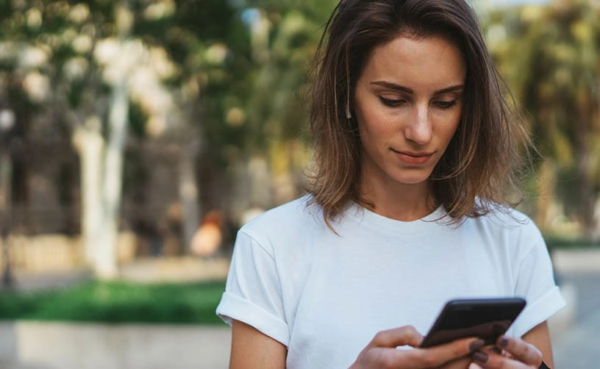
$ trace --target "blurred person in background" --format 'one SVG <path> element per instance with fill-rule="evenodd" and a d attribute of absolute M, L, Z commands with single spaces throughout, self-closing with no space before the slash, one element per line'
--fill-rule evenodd
<path fill-rule="evenodd" d="M 205 258 L 210 258 L 215 256 L 215 255 L 221 247 L 223 242 L 223 217 L 220 211 L 214 210 L 210 210 L 203 218 L 197 230 L 193 236 L 191 242 L 191 248 L 192 254 L 198 256 Z"/>
<path fill-rule="evenodd" d="M 530 143 L 522 123 L 504 96 L 503 85 L 492 62 L 472 9 L 464 0 L 342 0 L 328 21 L 316 58 L 312 91 L 311 128 L 315 145 L 315 170 L 306 196 L 261 214 L 238 232 L 226 289 L 216 313 L 232 326 L 231 368 L 289 369 L 384 368 L 545 368 L 554 366 L 547 320 L 565 304 L 553 279 L 551 261 L 540 231 L 528 217 L 513 209 L 521 156 Z M 491 347 L 475 336 L 428 348 L 420 348 L 423 337 L 446 301 L 459 297 L 494 297 L 518 296 L 526 298 L 528 305 L 509 331 Z"/>

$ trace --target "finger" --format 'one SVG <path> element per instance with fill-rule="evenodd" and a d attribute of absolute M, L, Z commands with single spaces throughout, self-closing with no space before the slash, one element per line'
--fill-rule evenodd
<path fill-rule="evenodd" d="M 472 362 L 469 366 L 468 369 L 481 369 L 483 368 L 476 363 Z"/>
<path fill-rule="evenodd" d="M 543 358 L 541 352 L 534 346 L 522 340 L 507 336 L 502 336 L 497 341 L 497 346 L 510 354 L 514 359 L 536 367 L 536 368 L 540 366 Z"/>
<path fill-rule="evenodd" d="M 454 360 L 468 357 L 470 354 L 483 347 L 484 341 L 477 338 L 467 338 L 428 348 L 419 348 L 405 352 L 399 352 L 407 363 L 411 363 L 411 368 L 424 368 L 437 367 Z"/>
<path fill-rule="evenodd" d="M 406 326 L 378 332 L 373 339 L 370 344 L 371 347 L 375 347 L 392 348 L 405 345 L 416 347 L 421 343 L 423 336 L 412 326 Z"/>
<path fill-rule="evenodd" d="M 534 369 L 538 367 L 526 363 L 519 360 L 510 358 L 500 354 L 498 354 L 495 350 L 486 349 L 473 353 L 472 358 L 477 365 L 484 369 Z"/>

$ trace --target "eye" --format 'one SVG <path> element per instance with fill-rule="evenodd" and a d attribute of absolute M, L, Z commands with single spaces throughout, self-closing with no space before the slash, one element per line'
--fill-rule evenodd
<path fill-rule="evenodd" d="M 406 102 L 406 100 L 402 99 L 391 99 L 380 96 L 379 95 L 379 100 L 380 100 L 382 104 L 388 107 L 396 107 L 400 106 Z"/>
<path fill-rule="evenodd" d="M 449 101 L 435 101 L 434 104 L 436 106 L 439 108 L 444 109 L 448 109 L 456 105 L 457 101 L 458 100 L 453 100 Z"/>

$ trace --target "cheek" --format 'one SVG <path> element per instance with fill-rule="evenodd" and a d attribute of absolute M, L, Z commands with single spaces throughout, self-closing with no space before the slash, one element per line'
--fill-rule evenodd
<path fill-rule="evenodd" d="M 455 134 L 461 121 L 461 116 L 460 111 L 450 117 L 447 116 L 440 120 L 438 126 L 437 133 L 440 138 L 445 141 L 449 142 Z"/>
<path fill-rule="evenodd" d="M 373 138 L 382 136 L 385 137 L 389 137 L 393 129 L 393 125 L 389 123 L 388 119 L 386 116 L 376 109 L 370 109 L 361 109 L 361 112 L 357 114 L 357 120 L 359 131 L 361 137 L 366 136 L 373 137 Z"/>
<path fill-rule="evenodd" d="M 459 124 L 459 121 L 458 121 L 448 126 L 444 133 L 445 138 L 448 142 L 452 139 L 456 132 Z"/>

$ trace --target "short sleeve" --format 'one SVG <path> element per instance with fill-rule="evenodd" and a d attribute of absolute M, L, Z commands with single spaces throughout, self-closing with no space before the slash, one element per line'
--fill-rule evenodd
<path fill-rule="evenodd" d="M 289 330 L 285 318 L 283 307 L 281 285 L 277 271 L 275 259 L 272 252 L 259 243 L 242 229 L 237 236 L 225 290 L 217 309 L 217 315 L 227 323 L 231 324 L 232 320 L 238 320 L 255 328 L 264 334 L 288 346 L 289 336 Z"/>
<path fill-rule="evenodd" d="M 527 306 L 512 326 L 511 333 L 516 336 L 520 337 L 536 326 L 548 319 L 565 306 L 565 302 L 554 279 L 553 269 L 548 250 L 541 234 L 533 223 L 529 223 L 525 228 L 524 243 L 520 245 L 527 251 L 516 265 L 517 267 L 516 273 L 517 277 L 515 288 L 515 294 L 526 298 Z"/>

